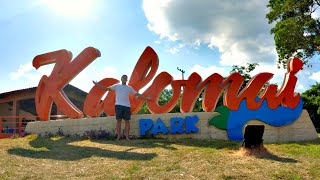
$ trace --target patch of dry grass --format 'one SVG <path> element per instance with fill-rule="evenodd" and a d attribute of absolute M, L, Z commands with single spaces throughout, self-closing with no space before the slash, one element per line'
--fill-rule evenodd
<path fill-rule="evenodd" d="M 316 179 L 320 177 L 319 165 L 320 163 L 320 139 L 311 142 L 279 144 L 265 144 L 265 149 L 255 152 L 246 152 L 246 150 L 239 148 L 240 143 L 229 141 L 207 140 L 195 140 L 191 139 L 177 140 L 162 139 L 125 141 L 126 140 L 116 141 L 93 141 L 60 137 L 46 138 L 39 137 L 36 135 L 31 135 L 23 138 L 9 139 L 0 139 L 0 179 L 114 179 L 250 179 Z"/>

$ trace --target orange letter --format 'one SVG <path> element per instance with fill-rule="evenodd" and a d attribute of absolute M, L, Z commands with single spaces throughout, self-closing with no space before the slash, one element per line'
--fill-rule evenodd
<path fill-rule="evenodd" d="M 142 88 L 149 83 L 154 76 L 158 68 L 159 64 L 158 57 L 156 53 L 152 48 L 148 46 L 144 51 L 140 57 L 130 77 L 129 85 L 138 92 Z M 99 102 L 104 93 L 103 90 L 99 90 L 94 87 L 89 93 L 86 99 L 85 106 L 85 114 L 87 114 L 94 117 L 100 115 L 102 106 L 104 107 L 104 111 L 107 115 L 112 116 L 115 114 L 115 93 L 111 91 L 107 95 L 103 101 L 100 105 Z M 143 103 L 143 99 L 134 97 L 134 95 L 130 95 L 130 99 L 131 111 L 133 115 L 139 110 Z M 103 85 L 107 87 L 119 82 L 119 81 L 111 78 L 107 78 L 99 82 Z M 151 93 L 147 94 L 145 91 L 144 95 L 154 97 Z"/>
<path fill-rule="evenodd" d="M 239 91 L 243 82 L 243 77 L 239 73 L 235 73 L 231 74 L 228 78 L 224 79 L 220 74 L 215 73 L 210 76 L 202 82 L 201 78 L 196 72 L 190 75 L 189 79 L 182 84 L 185 86 L 184 92 L 182 98 L 180 109 L 181 112 L 191 112 L 193 107 L 196 100 L 199 96 L 202 91 L 204 91 L 203 95 L 203 99 L 202 106 L 204 111 L 209 112 L 214 110 L 218 101 L 219 97 L 223 90 L 225 90 L 224 99 L 224 103 L 229 109 L 233 110 L 237 110 L 240 104 L 243 99 L 247 99 L 247 107 L 254 110 L 259 108 L 262 102 L 262 101 L 255 102 L 255 99 L 258 95 L 260 90 L 263 86 L 274 74 L 268 73 L 261 73 L 254 77 L 243 90 L 239 94 Z"/>
<path fill-rule="evenodd" d="M 79 118 L 83 117 L 83 113 L 74 105 L 64 93 L 62 89 L 76 76 L 84 69 L 93 61 L 98 57 L 100 57 L 100 51 L 94 48 L 90 47 L 85 49 L 71 62 L 72 56 L 71 52 L 66 50 L 62 50 L 51 52 L 44 54 L 36 56 L 33 61 L 33 66 L 37 69 L 41 66 L 49 64 L 56 63 L 49 77 L 45 75 L 40 80 L 36 93 L 36 108 L 38 116 L 42 120 L 49 120 L 50 118 L 51 106 L 54 101 L 59 109 L 66 115 L 71 118 Z"/>
<path fill-rule="evenodd" d="M 162 113 L 166 113 L 172 110 L 177 103 L 180 95 L 180 89 L 181 91 L 180 85 L 178 81 L 176 82 L 173 81 L 173 78 L 169 73 L 165 72 L 161 72 L 155 79 L 151 86 L 146 90 L 145 94 L 147 95 L 151 95 L 153 99 L 152 101 L 148 101 L 147 104 L 149 109 L 151 113 L 156 114 Z M 161 93 L 170 83 L 172 86 L 173 94 L 170 100 L 165 104 L 161 106 L 158 104 L 158 100 L 161 94 Z"/>
<path fill-rule="evenodd" d="M 132 72 L 128 85 L 129 85 L 138 92 L 141 89 L 147 85 L 155 75 L 159 65 L 159 61 L 158 56 L 154 50 L 152 48 L 148 46 L 144 51 L 140 57 L 135 67 Z M 143 99 L 135 97 L 134 95 L 130 95 L 131 110 L 132 114 L 135 114 L 139 110 L 142 105 L 144 101 Z M 147 91 L 141 94 L 148 96 L 154 97 L 155 94 L 149 93 Z"/>
<path fill-rule="evenodd" d="M 84 103 L 84 113 L 89 116 L 92 117 L 96 117 L 100 116 L 101 112 L 103 111 L 103 107 L 105 109 L 105 113 L 109 115 L 114 115 L 114 111 L 115 111 L 114 107 L 115 101 L 115 92 L 113 91 L 109 91 L 107 96 L 102 103 L 100 103 L 101 99 L 106 92 L 106 91 L 102 89 L 95 85 L 90 91 L 87 96 Z M 102 85 L 108 87 L 113 85 L 119 82 L 120 81 L 112 78 L 106 78 L 98 82 Z M 113 108 L 107 108 L 109 107 L 104 105 L 106 104 L 113 104 Z"/>
<path fill-rule="evenodd" d="M 285 76 L 282 86 L 277 93 L 277 85 L 269 85 L 264 92 L 261 97 L 265 99 L 267 99 L 268 106 L 270 109 L 274 109 L 278 107 L 281 104 L 290 108 L 295 108 L 298 104 L 300 100 L 300 94 L 294 92 L 295 86 L 296 86 L 297 78 L 295 75 L 302 67 L 303 63 L 300 59 L 296 58 L 292 58 L 294 59 L 289 59 L 287 65 L 287 72 Z"/>

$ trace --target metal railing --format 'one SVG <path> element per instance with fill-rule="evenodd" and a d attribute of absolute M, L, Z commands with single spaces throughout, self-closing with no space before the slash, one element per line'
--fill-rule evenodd
<path fill-rule="evenodd" d="M 38 121 L 40 119 L 36 116 L 0 116 L 0 139 L 3 138 L 9 138 L 13 136 L 23 136 L 25 132 L 25 128 L 28 122 Z"/>
<path fill-rule="evenodd" d="M 0 116 L 0 139 L 5 138 L 9 138 L 13 136 L 19 136 L 21 137 L 25 135 L 25 129 L 27 125 L 27 123 L 37 121 L 39 121 L 39 117 L 37 116 Z M 51 115 L 50 118 L 51 120 L 62 119 L 67 118 L 67 116 L 65 115 Z"/>

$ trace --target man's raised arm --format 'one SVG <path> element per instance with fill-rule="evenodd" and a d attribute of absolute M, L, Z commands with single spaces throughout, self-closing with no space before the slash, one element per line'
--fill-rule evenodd
<path fill-rule="evenodd" d="M 142 98 L 146 100 L 151 100 L 153 99 L 149 96 L 145 96 L 137 92 L 137 93 L 133 95 L 140 97 L 138 98 Z"/>
<path fill-rule="evenodd" d="M 112 89 L 108 87 L 106 87 L 100 84 L 96 81 L 91 81 L 100 88 L 106 91 L 111 91 Z"/>

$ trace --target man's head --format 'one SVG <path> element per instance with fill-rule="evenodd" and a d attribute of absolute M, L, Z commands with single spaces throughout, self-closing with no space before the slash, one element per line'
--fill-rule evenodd
<path fill-rule="evenodd" d="M 128 80 L 128 76 L 126 75 L 122 75 L 121 80 L 122 84 L 126 84 Z"/>

